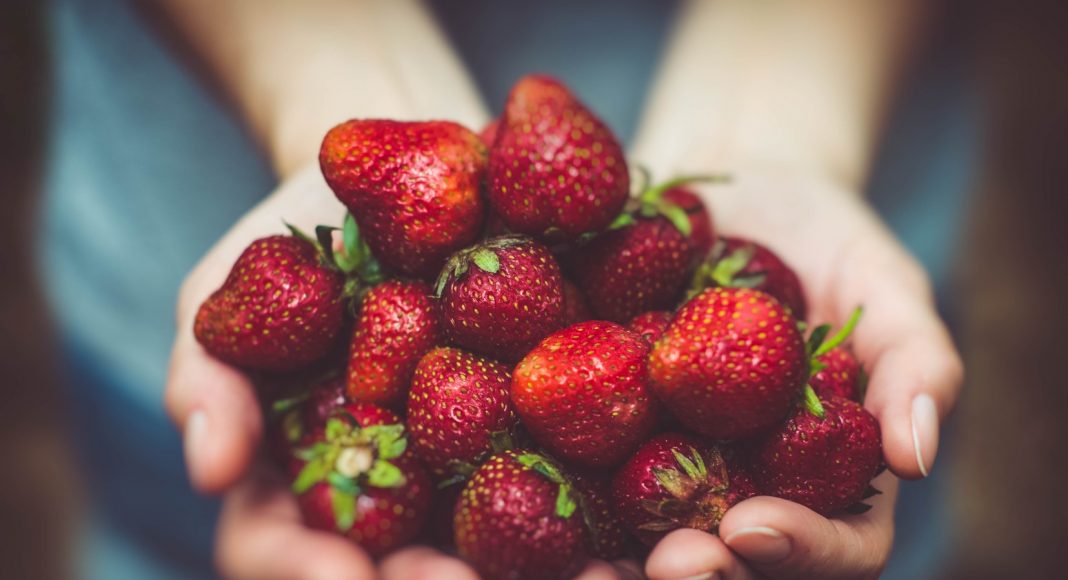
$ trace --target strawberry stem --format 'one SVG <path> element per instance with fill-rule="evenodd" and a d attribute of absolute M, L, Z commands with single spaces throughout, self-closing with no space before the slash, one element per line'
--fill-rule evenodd
<path fill-rule="evenodd" d="M 673 188 L 693 183 L 701 183 L 720 184 L 729 183 L 731 180 L 730 176 L 725 174 L 705 174 L 699 175 L 680 176 L 648 187 L 638 196 L 643 203 L 657 204 L 665 192 Z"/>
<path fill-rule="evenodd" d="M 843 343 L 851 334 L 857 325 L 863 313 L 863 307 L 859 306 L 855 308 L 844 326 L 834 335 L 830 339 L 825 341 L 816 348 L 812 356 L 817 357 L 821 356 Z"/>
<path fill-rule="evenodd" d="M 804 403 L 805 406 L 808 411 L 815 416 L 821 419 L 825 417 L 826 413 L 824 408 L 813 388 L 808 384 L 806 384 L 803 391 Z"/>

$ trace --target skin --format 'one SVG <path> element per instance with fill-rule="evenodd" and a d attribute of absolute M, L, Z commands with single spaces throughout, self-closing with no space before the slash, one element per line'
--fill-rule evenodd
<path fill-rule="evenodd" d="M 724 234 L 756 235 L 796 268 L 810 295 L 810 320 L 841 324 L 855 305 L 863 303 L 867 312 L 854 337 L 857 356 L 872 373 L 866 407 L 879 417 L 889 469 L 875 484 L 884 492 L 865 515 L 827 519 L 791 502 L 764 497 L 749 499 L 727 512 L 718 537 L 691 530 L 674 531 L 654 549 L 643 570 L 650 578 L 873 577 L 885 564 L 891 544 L 898 477 L 917 479 L 931 470 L 938 445 L 938 425 L 956 402 L 962 377 L 960 359 L 934 309 L 927 276 L 859 197 L 884 104 L 915 35 L 921 2 L 858 3 L 847 0 L 826 0 L 810 3 L 792 3 L 692 2 L 685 10 L 658 77 L 632 157 L 660 176 L 728 171 L 733 183 L 701 190 Z M 319 175 L 313 159 L 327 128 L 348 117 L 449 118 L 478 129 L 489 118 L 463 69 L 422 6 L 414 2 L 379 3 L 327 0 L 294 3 L 247 0 L 170 0 L 164 4 L 169 17 L 232 98 L 273 159 L 282 185 L 229 231 L 190 273 L 181 291 L 165 405 L 184 434 L 187 466 L 195 488 L 225 497 L 217 538 L 216 561 L 223 576 L 238 578 L 353 578 L 476 577 L 469 567 L 426 547 L 397 551 L 375 566 L 363 552 L 341 537 L 303 528 L 294 501 L 277 477 L 253 462 L 263 429 L 252 387 L 241 373 L 208 356 L 192 338 L 192 319 L 200 302 L 221 283 L 240 251 L 253 239 L 277 231 L 282 217 L 303 228 L 339 221 L 343 211 Z M 636 564 L 594 562 L 582 573 L 584 578 L 638 578 Z"/>

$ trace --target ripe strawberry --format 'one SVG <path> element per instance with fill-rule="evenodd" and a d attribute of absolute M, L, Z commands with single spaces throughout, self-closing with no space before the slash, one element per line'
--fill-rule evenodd
<path fill-rule="evenodd" d="M 268 418 L 266 440 L 269 454 L 278 466 L 286 473 L 293 477 L 298 473 L 304 462 L 294 456 L 295 447 L 306 446 L 312 427 L 325 425 L 327 419 L 349 402 L 345 392 L 344 376 L 332 376 L 315 384 L 311 389 L 289 398 L 276 400 L 271 403 Z M 393 418 L 396 423 L 396 417 L 391 414 Z"/>
<path fill-rule="evenodd" d="M 540 340 L 560 327 L 564 304 L 560 269 L 549 250 L 539 243 L 522 236 L 505 236 L 491 239 L 453 255 L 438 279 L 436 293 L 441 299 L 441 309 L 447 337 L 455 344 L 502 361 L 516 361 Z"/>
<path fill-rule="evenodd" d="M 663 311 L 648 311 L 635 317 L 628 323 L 627 328 L 633 332 L 640 335 L 648 344 L 652 345 L 662 336 L 674 317 L 673 312 Z"/>
<path fill-rule="evenodd" d="M 510 439 L 514 435 L 518 420 L 509 392 L 511 380 L 510 369 L 503 364 L 453 348 L 435 348 L 422 357 L 415 371 L 408 399 L 408 426 L 413 448 L 433 475 L 441 479 L 456 476 L 467 477 L 494 450 L 494 438 Z"/>
<path fill-rule="evenodd" d="M 842 347 L 835 347 L 815 359 L 825 366 L 810 377 L 809 383 L 820 397 L 826 398 L 834 395 L 859 402 L 861 398 L 860 387 L 862 370 L 856 358 L 846 349 Z"/>
<path fill-rule="evenodd" d="M 455 515 L 454 526 L 456 544 L 460 556 L 470 562 L 483 578 L 544 579 L 568 577 L 579 570 L 585 558 L 583 543 L 586 531 L 583 516 L 579 509 L 580 500 L 566 476 L 557 465 L 543 455 L 527 452 L 506 451 L 492 456 L 475 473 L 463 490 Z"/>
<path fill-rule="evenodd" d="M 493 119 L 486 124 L 479 132 L 479 137 L 483 144 L 489 149 L 491 149 L 496 140 L 500 124 L 500 119 Z"/>
<path fill-rule="evenodd" d="M 865 498 L 871 481 L 881 468 L 882 456 L 880 429 L 875 417 L 855 402 L 833 395 L 808 406 L 798 404 L 785 423 L 753 442 L 750 451 L 753 476 L 762 493 L 798 502 L 823 515 L 832 515 L 848 508 Z"/>
<path fill-rule="evenodd" d="M 412 376 L 419 359 L 443 339 L 437 301 L 432 298 L 430 285 L 420 281 L 390 280 L 372 288 L 364 295 L 350 345 L 348 369 L 348 393 L 354 399 L 390 406 L 403 405 Z"/>
<path fill-rule="evenodd" d="M 629 176 L 622 148 L 610 130 L 561 83 L 547 76 L 531 75 L 519 80 L 509 95 L 490 155 L 488 173 L 490 203 L 513 231 L 529 234 L 574 239 L 585 233 L 599 231 L 609 225 L 622 209 L 629 193 Z"/>
<path fill-rule="evenodd" d="M 407 450 L 403 427 L 390 412 L 367 403 L 356 403 L 345 407 L 344 412 L 329 419 L 323 427 L 315 430 L 310 444 L 297 453 L 306 462 L 292 485 L 306 524 L 312 528 L 338 532 L 358 543 L 373 556 L 379 556 L 409 541 L 419 533 L 430 510 L 432 485 L 424 470 Z"/>
<path fill-rule="evenodd" d="M 695 292 L 710 286 L 731 287 L 747 287 L 761 290 L 773 296 L 789 309 L 796 319 L 805 320 L 807 309 L 803 290 L 797 274 L 768 248 L 755 242 L 740 238 L 722 237 L 711 254 L 695 273 L 693 279 L 692 288 Z"/>
<path fill-rule="evenodd" d="M 646 367 L 649 345 L 639 336 L 614 323 L 603 321 L 588 321 L 574 325 L 549 336 L 530 351 L 514 370 L 511 394 L 521 419 L 537 442 L 562 459 L 589 467 L 608 467 L 619 463 L 632 453 L 656 425 L 659 408 L 647 382 Z"/>
<path fill-rule="evenodd" d="M 574 250 L 566 262 L 577 285 L 585 293 L 597 317 L 624 324 L 638 314 L 650 310 L 668 310 L 676 305 L 690 276 L 689 270 L 702 256 L 702 249 L 713 235 L 710 217 L 697 197 L 674 184 L 714 178 L 686 177 L 650 187 L 638 197 L 636 209 L 621 216 L 614 224 L 614 228 L 599 235 L 586 245 Z M 696 230 L 701 239 L 692 238 Z"/>
<path fill-rule="evenodd" d="M 564 309 L 562 319 L 562 326 L 566 327 L 577 323 L 592 319 L 592 314 L 588 304 L 582 293 L 573 283 L 566 279 L 563 279 L 563 291 Z"/>
<path fill-rule="evenodd" d="M 408 122 L 384 120 L 352 120 L 330 129 L 322 144 L 319 160 L 324 177 L 337 197 L 355 217 L 366 241 L 376 257 L 386 266 L 405 275 L 429 278 L 438 272 L 447 256 L 473 242 L 479 234 L 485 211 L 479 188 L 484 178 L 486 162 L 486 148 L 474 133 L 455 123 L 442 121 Z"/>
<path fill-rule="evenodd" d="M 749 475 L 738 461 L 729 459 L 719 446 L 703 443 L 692 437 L 677 433 L 666 433 L 649 440 L 618 471 L 613 480 L 614 505 L 623 522 L 636 537 L 650 547 L 670 531 L 684 527 L 715 533 L 724 514 L 732 505 L 757 494 Z"/>
<path fill-rule="evenodd" d="M 663 194 L 663 200 L 680 208 L 689 218 L 691 231 L 689 237 L 689 242 L 697 256 L 704 256 L 714 245 L 716 238 L 711 215 L 707 207 L 696 193 L 681 185 L 666 188 Z"/>
<path fill-rule="evenodd" d="M 235 263 L 224 284 L 201 305 L 195 319 L 194 332 L 197 339 L 208 352 L 227 363 L 249 369 L 279 371 L 293 370 L 316 361 L 330 352 L 345 321 L 343 293 L 344 276 L 328 263 L 314 243 L 301 237 L 277 235 L 256 240 L 247 247 Z"/>
<path fill-rule="evenodd" d="M 581 497 L 583 514 L 586 519 L 587 534 L 586 543 L 587 552 L 594 557 L 606 560 L 614 560 L 626 556 L 628 549 L 628 539 L 624 525 L 615 508 L 612 495 L 611 478 L 598 475 L 573 472 L 569 475 L 571 483 Z"/>
<path fill-rule="evenodd" d="M 754 435 L 780 422 L 798 398 L 808 372 L 807 352 L 796 322 L 774 298 L 760 291 L 743 288 L 716 288 L 703 291 L 683 306 L 650 353 L 649 374 L 651 385 L 660 399 L 687 428 L 717 439 L 741 438 Z"/>

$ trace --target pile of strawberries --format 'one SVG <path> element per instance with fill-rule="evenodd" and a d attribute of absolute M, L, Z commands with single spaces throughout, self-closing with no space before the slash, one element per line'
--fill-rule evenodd
<path fill-rule="evenodd" d="M 559 82 L 531 75 L 514 86 L 501 118 L 478 135 L 450 121 L 349 120 L 327 133 L 320 152 L 321 173 L 349 212 L 341 229 L 320 226 L 312 237 L 297 230 L 255 241 L 241 255 L 223 286 L 202 305 L 195 322 L 195 336 L 210 354 L 248 371 L 259 383 L 268 419 L 269 452 L 289 477 L 308 526 L 344 534 L 376 557 L 414 540 L 453 550 L 488 578 L 547 578 L 573 575 L 587 558 L 638 557 L 667 532 L 684 526 L 714 532 L 727 508 L 758 493 L 786 498 L 826 515 L 865 509 L 871 481 L 883 467 L 878 423 L 861 405 L 863 371 L 843 344 L 860 313 L 832 337 L 826 325 L 804 333 L 805 300 L 798 277 L 772 251 L 752 241 L 716 235 L 709 211 L 687 183 L 714 178 L 696 177 L 633 186 L 622 149 L 610 130 Z"/>

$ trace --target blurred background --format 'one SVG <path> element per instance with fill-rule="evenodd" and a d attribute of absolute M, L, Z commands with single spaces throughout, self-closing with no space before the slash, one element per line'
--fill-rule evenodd
<path fill-rule="evenodd" d="M 1068 389 L 1058 357 L 1068 351 L 1068 256 L 1068 199 L 1063 192 L 1068 181 L 1068 44 L 1066 10 L 1055 1 L 1010 2 L 944 2 L 935 35 L 897 102 L 867 191 L 874 206 L 935 276 L 940 306 L 960 345 L 967 369 L 966 391 L 943 435 L 944 446 L 933 478 L 904 486 L 898 519 L 901 529 L 887 578 L 1062 578 L 1060 544 L 1068 535 L 1068 502 L 1060 491 L 1068 463 Z M 145 539 L 146 558 L 168 558 L 167 549 L 151 541 L 163 529 L 214 518 L 215 505 L 193 496 L 180 470 L 164 471 L 149 489 L 126 489 L 126 475 L 160 471 L 147 464 L 109 461 L 109 451 L 135 444 L 127 441 L 76 439 L 77 424 L 85 415 L 101 414 L 117 424 L 166 421 L 158 400 L 132 398 L 101 409 L 79 394 L 96 380 L 91 362 L 69 359 L 66 341 L 58 337 L 44 296 L 92 290 L 63 285 L 63 278 L 39 271 L 41 249 L 34 246 L 41 223 L 46 160 L 57 158 L 54 123 L 77 123 L 80 115 L 114 115 L 114 109 L 73 107 L 58 80 L 57 67 L 77 67 L 76 73 L 92 75 L 101 58 L 123 54 L 122 75 L 144 75 L 154 52 L 172 51 L 170 44 L 125 38 L 95 55 L 84 48 L 103 44 L 67 34 L 78 21 L 140 18 L 136 3 L 36 2 L 9 0 L 0 3 L 0 195 L 0 365 L 3 388 L 0 423 L 0 578 L 67 578 L 85 558 L 106 560 L 117 547 L 109 535 L 135 533 Z M 531 70 L 553 70 L 553 63 L 576 57 L 531 49 L 537 40 L 502 29 L 477 43 L 460 35 L 454 39 L 491 103 L 500 103 L 512 79 Z M 565 79 L 627 139 L 632 135 L 638 108 L 614 99 L 593 54 L 585 71 L 580 61 Z M 115 94 L 113 106 L 138 108 L 143 123 L 156 123 L 161 146 L 193 147 L 168 132 L 168 124 L 188 122 L 193 112 L 156 109 L 150 96 Z M 139 264 L 152 249 L 131 239 L 130 264 L 111 265 L 129 270 L 135 282 L 173 292 L 189 265 L 159 270 Z M 473 10 L 466 2 L 437 2 L 442 22 L 450 32 L 474 19 L 532 22 L 536 15 Z M 630 2 L 629 17 L 571 6 L 577 18 L 618 18 L 617 26 L 669 27 L 670 21 L 652 3 Z M 659 44 L 634 42 L 608 60 L 631 76 L 650 77 L 658 58 Z M 122 510 L 152 510 L 161 497 L 189 509 L 158 514 L 159 526 L 122 531 Z M 242 211 L 242 199 L 208 217 L 195 207 L 174 219 L 203 219 L 205 231 L 220 231 Z M 223 189 L 243 176 L 212 178 L 172 166 L 160 181 L 183 179 L 186 186 Z M 174 458 L 179 451 L 177 434 L 140 442 L 141 456 Z M 223 112 L 215 91 L 193 79 L 188 85 L 162 85 Z M 206 136 L 240 145 L 249 139 L 240 128 L 211 117 Z M 84 198 L 63 219 L 92 220 L 94 199 Z M 186 548 L 206 554 L 212 538 L 190 534 Z M 207 576 L 206 561 L 187 562 L 186 577 Z M 491 59 L 486 46 L 510 46 L 509 59 Z M 582 34 L 578 26 L 552 28 L 560 36 Z M 168 346 L 146 344 L 145 361 Z M 92 139 L 81 141 L 85 158 L 92 162 Z M 209 237 L 188 252 L 197 256 L 213 238 Z M 172 325 L 169 309 L 152 320 Z M 270 184 L 255 176 L 255 190 L 266 191 Z M 101 517 L 105 524 L 87 524 L 89 514 Z M 141 577 L 134 568 L 125 568 L 124 577 Z M 107 325 L 106 312 L 94 324 Z"/>

